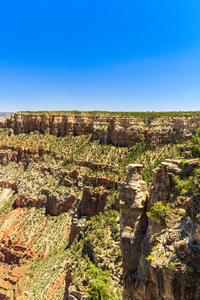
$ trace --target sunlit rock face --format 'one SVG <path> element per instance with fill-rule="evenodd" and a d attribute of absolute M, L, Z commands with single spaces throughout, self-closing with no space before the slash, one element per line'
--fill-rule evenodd
<path fill-rule="evenodd" d="M 103 114 L 81 114 L 59 113 L 40 113 L 34 114 L 20 113 L 16 113 L 1 124 L 1 127 L 5 127 L 12 128 L 15 133 L 28 133 L 37 130 L 41 132 L 61 136 L 69 134 L 79 135 L 86 134 L 91 134 L 91 139 L 94 140 L 98 139 L 102 142 L 109 142 L 117 146 L 117 145 L 121 146 L 134 145 L 146 140 L 148 148 L 153 148 L 159 145 L 164 144 L 169 142 L 182 141 L 189 139 L 196 131 L 200 126 L 200 118 L 198 117 L 193 118 L 189 117 L 163 117 L 155 119 L 147 125 L 139 118 L 131 116 L 124 117 L 120 116 L 111 116 Z"/>
<path fill-rule="evenodd" d="M 147 229 L 147 225 L 146 208 L 148 196 L 147 187 L 146 183 L 141 179 L 141 173 L 142 165 L 136 164 L 132 164 L 128 166 L 128 173 L 126 181 L 122 185 L 120 190 L 119 201 L 120 207 L 122 212 L 121 223 L 121 240 L 120 242 L 122 254 L 123 267 L 124 281 L 124 295 L 129 297 L 134 295 L 133 294 L 134 287 L 138 285 L 138 279 L 137 272 L 141 250 L 141 243 Z"/>
<path fill-rule="evenodd" d="M 126 181 L 122 185 L 119 198 L 122 212 L 121 227 L 121 246 L 124 276 L 124 286 L 123 299 L 126 300 L 186 300 L 200 299 L 200 235 L 200 222 L 199 218 L 200 212 L 200 195 L 193 196 L 171 195 L 173 191 L 174 181 L 174 175 L 178 175 L 182 178 L 186 179 L 194 175 L 194 170 L 196 166 L 196 161 L 192 158 L 187 160 L 187 166 L 183 166 L 179 160 L 167 160 L 154 170 L 153 175 L 153 186 L 148 197 L 145 184 L 141 179 L 141 165 L 129 165 L 128 174 Z M 148 219 L 148 223 L 146 217 L 146 211 L 152 211 L 153 204 L 159 201 L 165 206 L 170 203 L 169 215 L 166 219 L 166 225 L 159 223 L 160 218 L 159 215 L 151 215 Z"/>

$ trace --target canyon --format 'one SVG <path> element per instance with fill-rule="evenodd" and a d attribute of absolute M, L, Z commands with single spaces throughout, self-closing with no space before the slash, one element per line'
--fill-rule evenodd
<path fill-rule="evenodd" d="M 185 193 L 177 188 L 177 183 L 188 182 L 199 177 L 195 170 L 198 168 L 198 159 L 192 157 L 191 151 L 185 152 L 184 142 L 190 140 L 200 128 L 200 117 L 185 116 L 153 118 L 150 123 L 139 117 L 91 113 L 77 114 L 73 113 L 16 113 L 0 124 L 0 263 L 0 299 L 50 299 L 81 300 L 99 297 L 103 299 L 146 300 L 172 300 L 181 299 L 196 300 L 200 298 L 200 284 L 199 280 L 200 264 L 200 226 L 199 185 L 195 182 L 195 193 Z M 180 147 L 183 157 L 179 159 L 175 144 L 183 143 Z"/>

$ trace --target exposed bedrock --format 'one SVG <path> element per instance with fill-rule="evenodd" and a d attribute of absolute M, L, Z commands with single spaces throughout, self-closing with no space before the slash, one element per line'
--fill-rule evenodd
<path fill-rule="evenodd" d="M 28 133 L 37 130 L 44 133 L 48 133 L 56 135 L 65 135 L 70 133 L 75 135 L 92 134 L 92 139 L 98 139 L 103 142 L 110 142 L 116 145 L 134 145 L 143 141 L 146 141 L 149 149 L 164 143 L 186 140 L 192 136 L 200 126 L 200 117 L 167 117 L 157 118 L 147 125 L 139 118 L 133 117 L 109 116 L 98 114 L 80 114 L 58 113 L 50 114 L 46 113 L 36 114 L 16 113 L 6 120 L 5 127 L 12 128 L 15 133 Z"/>
<path fill-rule="evenodd" d="M 23 245 L 22 241 L 18 240 L 14 241 L 8 236 L 7 237 L 0 240 L 0 262 L 3 262 L 8 264 L 12 264 L 14 263 L 19 265 L 24 263 L 24 261 L 28 260 L 33 258 L 35 254 L 33 250 L 30 247 Z"/>
<path fill-rule="evenodd" d="M 33 198 L 30 194 L 24 195 L 20 195 L 20 194 L 15 197 L 15 203 L 16 207 L 46 207 L 48 213 L 49 213 L 53 215 L 58 215 L 69 210 L 77 199 L 78 198 L 74 195 L 69 193 L 60 193 L 54 194 L 49 191 L 50 190 L 46 190 L 37 196 L 33 196 Z"/>
<path fill-rule="evenodd" d="M 29 148 L 17 147 L 10 147 L 5 145 L 1 145 L 0 148 L 0 164 L 3 166 L 7 165 L 10 161 L 19 163 L 20 162 L 25 166 L 31 160 L 36 161 L 34 162 L 40 161 L 43 159 L 44 155 L 49 153 L 50 152 L 44 149 L 38 148 L 33 149 Z"/>
<path fill-rule="evenodd" d="M 82 199 L 78 208 L 78 214 L 82 216 L 86 216 L 91 217 L 95 215 L 100 212 L 104 212 L 104 208 L 107 202 L 107 196 L 108 196 L 107 192 L 103 192 L 103 193 L 93 190 L 92 188 L 84 187 L 83 190 Z"/>
<path fill-rule="evenodd" d="M 141 250 L 141 242 L 144 237 L 145 233 L 147 229 L 147 225 L 146 208 L 148 195 L 147 188 L 147 184 L 142 180 L 141 173 L 142 165 L 136 164 L 132 164 L 128 166 L 128 175 L 126 181 L 122 185 L 120 191 L 119 198 L 119 202 L 122 213 L 121 222 L 120 242 L 122 254 L 123 269 L 124 283 L 124 295 L 131 296 L 130 288 L 132 288 L 132 283 L 134 286 L 138 285 L 138 281 L 137 272 Z"/>
<path fill-rule="evenodd" d="M 185 166 L 178 160 L 167 160 L 154 170 L 153 175 L 153 185 L 148 198 L 145 185 L 141 180 L 141 166 L 137 165 L 129 165 L 129 171 L 127 179 L 122 185 L 120 192 L 120 205 L 122 210 L 121 229 L 121 245 L 124 276 L 124 288 L 123 299 L 126 300 L 195 300 L 200 299 L 200 220 L 200 195 L 193 196 L 185 195 L 171 195 L 175 184 L 173 175 L 177 175 L 184 180 L 194 175 L 194 170 L 198 161 L 194 159 L 188 159 Z M 165 207 L 170 202 L 170 208 L 168 208 L 168 214 L 165 218 L 165 224 L 159 223 L 160 219 L 159 211 L 155 214 L 148 215 L 148 224 L 145 217 L 146 210 L 152 212 L 154 203 L 159 202 Z"/>

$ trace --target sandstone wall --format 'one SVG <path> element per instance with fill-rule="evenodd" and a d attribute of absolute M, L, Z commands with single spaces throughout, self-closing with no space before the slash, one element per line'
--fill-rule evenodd
<path fill-rule="evenodd" d="M 65 135 L 70 133 L 75 135 L 88 134 L 92 134 L 92 139 L 98 139 L 103 142 L 110 142 L 116 145 L 135 145 L 135 144 L 143 141 L 147 141 L 148 147 L 151 148 L 164 143 L 186 140 L 192 136 L 200 126 L 200 117 L 191 118 L 193 117 L 170 117 L 168 118 L 164 117 L 156 119 L 147 126 L 140 118 L 130 117 L 111 116 L 98 114 L 68 114 L 60 113 L 48 114 L 46 113 L 36 114 L 16 113 L 6 120 L 5 127 L 12 128 L 15 133 L 28 133 L 37 130 L 41 132 L 57 135 Z"/>
<path fill-rule="evenodd" d="M 122 185 L 119 198 L 122 212 L 121 227 L 121 244 L 124 278 L 123 276 L 124 286 L 123 300 L 186 300 L 195 300 L 200 299 L 200 218 L 200 194 L 195 196 L 190 195 L 171 195 L 175 183 L 174 175 L 179 175 L 179 177 L 185 180 L 194 175 L 194 170 L 197 165 L 197 161 L 191 158 L 187 160 L 187 164 L 184 165 L 179 162 L 182 160 L 167 160 L 160 165 L 153 173 L 153 187 L 148 198 L 145 184 L 141 180 L 141 165 L 129 165 L 129 171 L 127 179 Z M 148 219 L 148 224 L 145 218 L 147 211 L 152 211 L 153 204 L 161 200 L 163 206 L 171 203 L 170 213 L 167 218 L 166 224 L 159 223 L 160 217 L 157 215 L 151 215 Z"/>

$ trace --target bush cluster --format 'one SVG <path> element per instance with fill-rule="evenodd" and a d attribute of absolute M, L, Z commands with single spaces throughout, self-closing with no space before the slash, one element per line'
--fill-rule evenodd
<path fill-rule="evenodd" d="M 160 220 L 157 223 L 163 226 L 167 227 L 167 223 L 166 225 L 167 219 L 170 219 L 173 212 L 172 208 L 173 204 L 171 203 L 167 203 L 167 205 L 163 205 L 162 201 L 157 201 L 159 202 L 154 203 L 152 207 L 152 211 L 146 213 L 147 217 L 151 217 L 154 216 L 159 217 Z"/>

